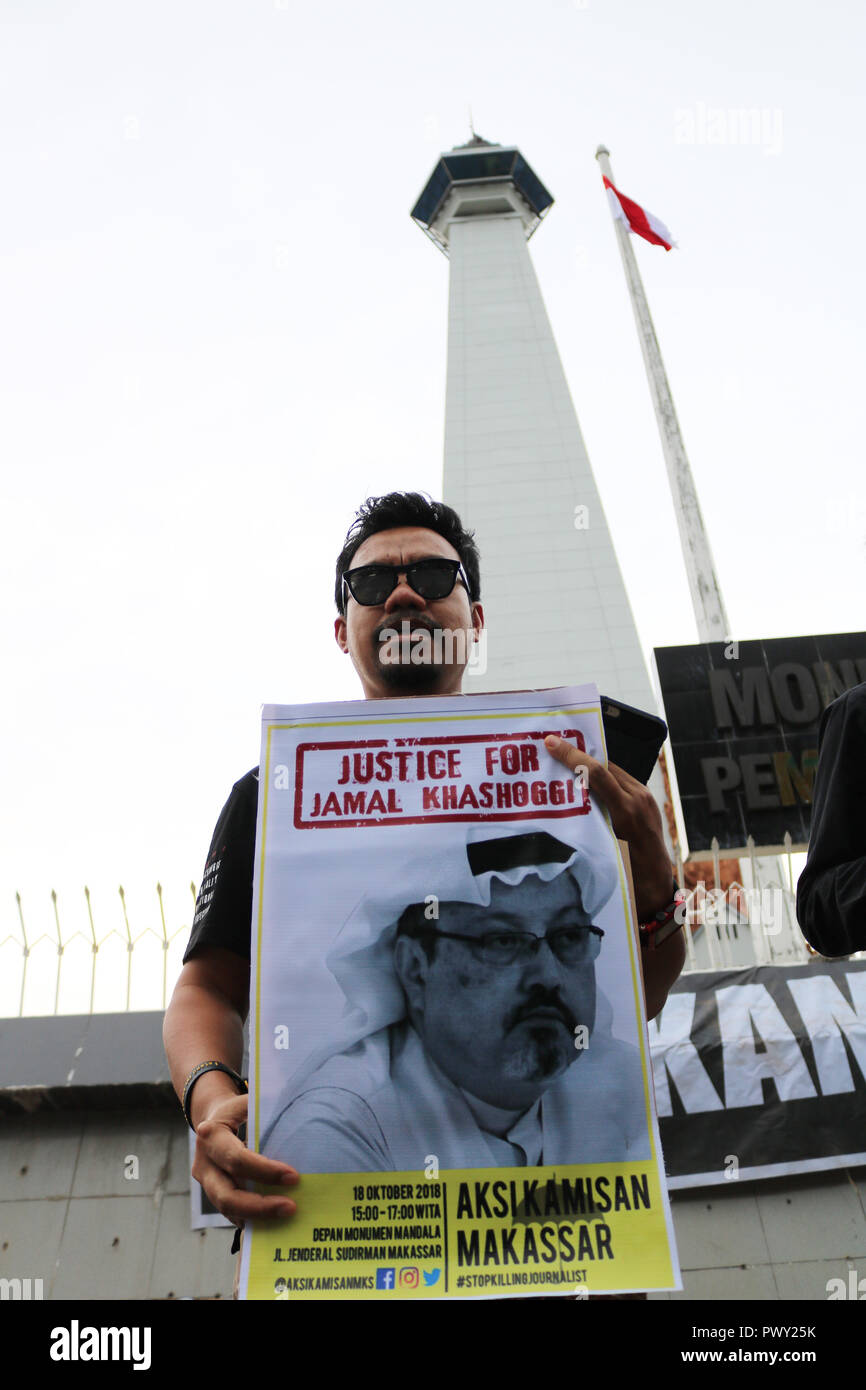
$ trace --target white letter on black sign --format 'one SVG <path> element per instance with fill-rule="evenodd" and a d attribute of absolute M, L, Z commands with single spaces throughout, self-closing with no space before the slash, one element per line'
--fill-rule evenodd
<path fill-rule="evenodd" d="M 691 993 L 675 993 L 668 997 L 661 1015 L 655 1021 L 655 1029 L 650 1025 L 650 1041 L 657 1106 L 659 1116 L 669 1116 L 673 1113 L 668 1083 L 668 1072 L 676 1088 L 686 1112 L 694 1113 L 724 1109 L 722 1103 L 700 1059 L 698 1051 L 690 1037 L 697 995 Z"/>
<path fill-rule="evenodd" d="M 764 985 L 755 984 L 728 987 L 717 991 L 725 1083 L 726 1107 L 759 1106 L 763 1104 L 761 1077 L 772 1078 L 781 1101 L 815 1097 L 816 1092 L 795 1036 Z M 766 1052 L 756 1052 L 752 1023 L 766 1047 Z"/>
<path fill-rule="evenodd" d="M 843 1039 L 843 1033 L 866 1079 L 866 989 L 866 974 L 848 974 L 853 996 L 861 1011 L 859 1015 L 851 1007 L 830 975 L 812 976 L 787 982 L 812 1043 L 821 1090 L 826 1095 L 853 1091 L 855 1087 Z M 858 1001 L 858 992 L 865 997 Z"/>

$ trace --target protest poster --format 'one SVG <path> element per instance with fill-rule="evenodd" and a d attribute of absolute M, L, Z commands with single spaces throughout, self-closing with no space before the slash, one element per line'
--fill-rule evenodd
<path fill-rule="evenodd" d="M 301 1174 L 295 1215 L 281 1224 L 248 1227 L 243 1246 L 240 1296 L 261 1299 L 446 1299 L 623 1292 L 681 1287 L 653 1104 L 639 955 L 626 865 L 607 814 L 585 785 L 546 750 L 543 739 L 553 732 L 604 761 L 604 738 L 597 688 L 585 686 L 542 691 L 285 707 L 264 709 L 255 873 L 250 1038 L 251 1086 L 248 1141 L 257 1151 L 292 1164 Z"/>

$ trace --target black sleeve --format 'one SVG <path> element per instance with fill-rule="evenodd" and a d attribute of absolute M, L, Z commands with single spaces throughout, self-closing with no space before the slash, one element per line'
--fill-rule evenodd
<path fill-rule="evenodd" d="M 866 779 L 866 683 L 845 693 L 825 709 L 819 728 L 819 756 L 814 783 L 811 830 L 807 860 L 797 885 L 797 917 L 806 940 L 821 954 L 832 957 L 849 955 L 866 947 L 866 799 L 863 792 Z"/>
<path fill-rule="evenodd" d="M 258 789 L 258 769 L 253 769 L 235 784 L 216 824 L 197 900 L 190 938 L 184 956 L 184 964 L 200 946 L 216 946 L 228 949 L 248 960 L 250 955 L 253 890 L 253 877 Z"/>

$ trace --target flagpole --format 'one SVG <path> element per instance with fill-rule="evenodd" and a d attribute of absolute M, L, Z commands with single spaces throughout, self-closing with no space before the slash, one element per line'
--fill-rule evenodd
<path fill-rule="evenodd" d="M 661 436 L 700 642 L 727 641 L 732 637 L 690 467 L 681 434 L 668 381 L 631 242 L 631 234 L 624 221 L 613 217 Z M 780 856 L 758 856 L 751 854 L 750 861 L 753 888 L 782 883 Z M 616 186 L 609 161 L 609 150 L 599 145 L 596 156 L 603 174 Z"/>
<path fill-rule="evenodd" d="M 627 226 L 623 220 L 613 217 L 660 433 L 700 642 L 729 640 L 731 634 L 691 471 L 681 434 L 672 396 Z M 599 146 L 596 157 L 604 175 L 615 185 L 607 148 Z"/>

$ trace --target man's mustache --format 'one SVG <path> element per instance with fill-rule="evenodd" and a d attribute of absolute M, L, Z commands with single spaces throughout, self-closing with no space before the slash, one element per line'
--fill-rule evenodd
<path fill-rule="evenodd" d="M 378 625 L 374 632 L 373 637 L 374 642 L 380 643 L 384 632 L 396 632 L 399 637 L 403 635 L 402 623 L 406 623 L 410 633 L 413 629 L 424 628 L 432 633 L 440 629 L 442 624 L 429 617 L 411 613 L 401 615 L 392 615 Z"/>
<path fill-rule="evenodd" d="M 506 1021 L 506 1032 L 542 1008 L 554 1010 L 562 1019 L 569 1032 L 572 1033 L 579 1022 L 557 992 L 543 989 L 539 989 L 531 994 L 529 998 L 514 1009 Z"/>

